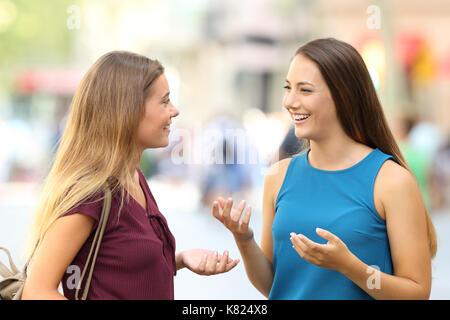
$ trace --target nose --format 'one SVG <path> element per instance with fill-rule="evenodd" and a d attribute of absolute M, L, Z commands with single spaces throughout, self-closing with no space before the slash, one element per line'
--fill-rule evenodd
<path fill-rule="evenodd" d="M 170 113 L 171 111 L 171 117 L 175 117 L 179 115 L 179 111 L 171 102 L 171 108 Z"/>
<path fill-rule="evenodd" d="M 283 103 L 284 107 L 289 111 L 291 109 L 298 109 L 300 106 L 300 102 L 298 98 L 294 92 L 290 92 L 292 93 L 286 93 L 284 98 Z"/>

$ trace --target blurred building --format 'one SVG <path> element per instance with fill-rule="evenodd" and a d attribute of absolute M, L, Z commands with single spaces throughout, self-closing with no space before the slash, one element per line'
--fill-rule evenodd
<path fill-rule="evenodd" d="M 6 122 L 19 121 L 33 134 L 40 131 L 46 153 L 55 145 L 56 137 L 63 129 L 60 125 L 80 76 L 98 57 L 108 51 L 121 49 L 135 51 L 160 60 L 165 67 L 172 93 L 172 99 L 181 112 L 174 125 L 184 129 L 194 122 L 204 122 L 216 113 L 226 112 L 241 120 L 247 110 L 258 109 L 265 113 L 282 113 L 283 81 L 292 55 L 301 44 L 318 37 L 335 37 L 350 43 L 359 50 L 367 64 L 389 120 L 401 113 L 413 113 L 436 125 L 444 134 L 450 132 L 450 94 L 447 89 L 450 81 L 450 41 L 440 34 L 450 27 L 450 2 L 445 0 L 418 1 L 309 0 L 259 0 L 193 1 L 171 0 L 127 1 L 79 0 L 70 2 L 60 2 L 57 10 L 66 9 L 64 18 L 51 22 L 66 30 L 60 44 L 66 61 L 55 66 L 43 62 L 16 61 L 6 96 L 11 108 L 0 107 Z M 0 8 L 11 16 L 9 27 L 0 28 L 0 35 L 20 26 L 25 30 L 34 26 L 22 12 L 22 8 L 7 0 L 8 5 Z M 283 118 L 284 130 L 276 135 L 283 137 L 289 128 L 290 120 L 287 115 Z M 30 148 L 25 144 L 17 148 Z M 48 159 L 42 158 L 43 163 L 48 163 Z"/>

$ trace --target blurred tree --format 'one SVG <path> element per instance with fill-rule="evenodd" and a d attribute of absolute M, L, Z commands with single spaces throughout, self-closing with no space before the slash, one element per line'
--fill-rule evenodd
<path fill-rule="evenodd" d="M 77 30 L 70 30 L 67 26 L 67 20 L 70 15 L 66 9 L 72 5 L 77 5 L 78 0 L 41 0 L 37 1 L 21 0 L 0 0 L 0 90 L 11 89 L 14 71 L 19 68 L 49 65 L 61 65 L 71 60 L 71 40 Z"/>

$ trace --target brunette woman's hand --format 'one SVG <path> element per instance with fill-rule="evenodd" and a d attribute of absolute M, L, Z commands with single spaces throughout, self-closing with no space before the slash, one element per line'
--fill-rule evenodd
<path fill-rule="evenodd" d="M 246 203 L 244 199 L 235 210 L 233 207 L 233 201 L 230 197 L 226 202 L 222 197 L 219 197 L 218 200 L 213 202 L 212 211 L 213 216 L 217 219 L 228 229 L 232 232 L 236 242 L 244 242 L 249 240 L 253 238 L 253 232 L 251 228 L 249 228 L 249 224 L 251 213 L 251 206 L 247 207 L 243 215 Z"/>
<path fill-rule="evenodd" d="M 316 228 L 317 235 L 329 241 L 325 244 L 320 244 L 313 241 L 303 235 L 298 235 L 294 233 L 291 233 L 291 240 L 293 247 L 302 258 L 317 266 L 342 272 L 344 271 L 349 261 L 351 261 L 352 254 L 342 240 L 330 232 L 319 228 Z"/>
<path fill-rule="evenodd" d="M 182 252 L 182 257 L 183 265 L 191 271 L 200 275 L 214 275 L 227 272 L 234 268 L 238 263 L 239 259 L 234 260 L 229 257 L 228 251 L 225 250 L 221 256 L 217 251 L 213 251 L 205 249 L 190 249 Z"/>

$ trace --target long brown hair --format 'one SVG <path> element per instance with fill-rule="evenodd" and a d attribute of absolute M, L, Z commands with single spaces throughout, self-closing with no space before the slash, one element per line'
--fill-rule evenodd
<path fill-rule="evenodd" d="M 315 63 L 319 69 L 329 89 L 336 107 L 337 116 L 346 134 L 355 141 L 373 148 L 377 148 L 387 154 L 394 156 L 398 163 L 412 173 L 403 156 L 388 125 L 380 102 L 366 66 L 357 50 L 347 43 L 331 38 L 314 40 L 302 46 L 297 50 L 295 55 L 303 55 Z M 437 249 L 436 232 L 428 212 L 425 207 L 429 249 L 431 256 L 435 256 Z M 309 139 L 304 139 L 303 150 L 310 148 Z"/>
<path fill-rule="evenodd" d="M 136 142 L 137 127 L 145 112 L 145 99 L 151 92 L 153 83 L 165 70 L 158 61 L 134 53 L 122 51 L 114 51 L 101 56 L 90 68 L 81 81 L 73 98 L 66 126 L 52 166 L 43 184 L 37 204 L 28 247 L 28 257 L 43 238 L 50 225 L 59 217 L 81 202 L 102 191 L 106 185 L 114 192 L 120 190 L 121 200 L 119 214 L 124 201 L 124 187 L 132 184 L 135 165 L 139 160 L 139 153 Z"/>

